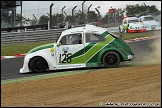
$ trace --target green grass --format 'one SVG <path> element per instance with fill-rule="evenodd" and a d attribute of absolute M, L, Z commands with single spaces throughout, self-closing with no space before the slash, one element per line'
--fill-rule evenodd
<path fill-rule="evenodd" d="M 136 38 L 143 37 L 154 36 L 152 34 L 148 33 L 126 33 L 123 35 L 123 39 L 126 40 Z M 121 34 L 119 33 L 113 33 L 119 36 Z"/>
<path fill-rule="evenodd" d="M 25 54 L 26 53 L 33 48 L 38 46 L 41 45 L 50 43 L 54 43 L 56 41 L 54 40 L 49 40 L 51 41 L 47 41 L 35 42 L 26 43 L 18 44 L 14 44 L 10 45 L 12 44 L 5 45 L 1 45 L 1 56 L 10 56 L 16 54 Z"/>
<path fill-rule="evenodd" d="M 51 43 L 55 42 L 55 40 L 52 40 L 48 41 L 34 42 L 19 44 L 14 44 L 10 45 L 12 44 L 5 45 L 1 45 L 1 56 L 11 56 L 15 54 L 22 54 L 26 53 L 31 49 L 40 45 Z M 123 39 L 126 40 L 135 38 L 144 37 L 152 36 L 154 35 L 161 34 L 161 31 L 155 31 L 157 32 L 152 31 L 151 32 L 139 33 L 126 33 L 123 35 Z M 119 36 L 121 34 L 119 33 L 113 33 Z"/>

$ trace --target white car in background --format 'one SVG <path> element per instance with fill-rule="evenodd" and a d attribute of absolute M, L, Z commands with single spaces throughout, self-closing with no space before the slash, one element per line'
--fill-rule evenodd
<path fill-rule="evenodd" d="M 153 30 L 161 30 L 161 26 L 160 22 L 156 21 L 154 17 L 155 16 L 150 15 L 144 16 L 139 17 L 139 21 L 140 21 L 142 25 L 143 23 L 146 29 L 146 31 Z"/>
<path fill-rule="evenodd" d="M 137 17 L 126 17 L 128 18 L 124 18 L 122 22 L 122 25 L 119 26 L 119 32 L 122 32 L 124 28 L 124 26 L 128 24 L 128 28 L 124 31 L 128 33 L 141 32 L 146 32 L 146 27 L 145 29 L 144 24 L 141 24 L 138 19 Z"/>

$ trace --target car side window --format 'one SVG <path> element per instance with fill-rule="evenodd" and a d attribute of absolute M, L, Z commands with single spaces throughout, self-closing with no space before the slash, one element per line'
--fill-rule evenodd
<path fill-rule="evenodd" d="M 61 45 L 67 45 L 78 44 L 82 44 L 82 34 L 80 33 L 76 33 L 78 34 L 70 34 L 62 37 L 60 41 Z"/>
<path fill-rule="evenodd" d="M 144 21 L 146 21 L 144 17 L 143 20 Z"/>
<path fill-rule="evenodd" d="M 86 33 L 85 37 L 86 35 L 86 43 L 95 42 L 101 42 L 105 41 L 105 38 L 102 36 L 98 34 L 90 33 Z"/>
<path fill-rule="evenodd" d="M 140 18 L 139 21 L 142 22 L 142 18 Z"/>

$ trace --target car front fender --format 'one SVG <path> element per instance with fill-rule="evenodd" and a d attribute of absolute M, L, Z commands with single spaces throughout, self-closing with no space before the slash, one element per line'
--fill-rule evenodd
<path fill-rule="evenodd" d="M 27 61 L 29 61 L 28 64 L 29 65 L 30 60 L 33 58 L 38 56 L 44 58 L 46 61 L 50 70 L 52 70 L 56 68 L 56 59 L 55 54 L 50 52 L 50 49 L 46 49 L 42 50 L 39 51 L 35 52 L 34 52 L 25 56 L 28 56 L 26 57 L 24 62 Z"/>

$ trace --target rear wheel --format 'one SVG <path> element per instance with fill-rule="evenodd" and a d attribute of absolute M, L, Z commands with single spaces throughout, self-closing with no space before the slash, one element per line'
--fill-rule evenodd
<path fill-rule="evenodd" d="M 128 33 L 128 27 L 126 30 L 126 33 Z"/>
<path fill-rule="evenodd" d="M 31 60 L 29 64 L 29 69 L 33 71 L 31 72 L 44 72 L 47 68 L 48 67 L 47 63 L 45 59 L 41 57 L 35 57 L 32 59 Z"/>
<path fill-rule="evenodd" d="M 112 67 L 110 68 L 118 67 L 120 63 L 120 58 L 119 54 L 114 51 L 108 51 L 110 52 L 106 52 L 103 57 L 102 60 L 103 63 L 105 67 Z"/>

